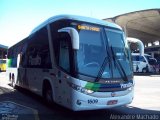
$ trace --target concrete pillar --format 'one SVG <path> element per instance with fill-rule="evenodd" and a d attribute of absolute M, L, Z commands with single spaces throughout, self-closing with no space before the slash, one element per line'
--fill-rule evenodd
<path fill-rule="evenodd" d="M 2 59 L 2 50 L 0 48 L 0 59 Z"/>
<path fill-rule="evenodd" d="M 128 37 L 128 32 L 126 26 L 123 26 L 123 29 L 125 33 L 126 37 Z"/>
<path fill-rule="evenodd" d="M 154 46 L 154 44 L 155 43 L 151 42 L 151 46 Z"/>
<path fill-rule="evenodd" d="M 148 43 L 145 43 L 145 46 L 148 47 Z"/>
<path fill-rule="evenodd" d="M 4 51 L 2 49 L 2 58 L 3 60 Z"/>
<path fill-rule="evenodd" d="M 151 55 L 154 59 L 154 53 L 152 51 Z"/>

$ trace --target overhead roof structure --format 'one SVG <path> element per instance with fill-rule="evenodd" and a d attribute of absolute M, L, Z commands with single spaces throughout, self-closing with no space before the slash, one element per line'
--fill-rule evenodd
<path fill-rule="evenodd" d="M 0 49 L 8 49 L 8 46 L 2 45 L 0 43 Z"/>
<path fill-rule="evenodd" d="M 107 21 L 113 22 L 121 26 L 125 31 L 128 37 L 134 37 L 140 39 L 144 44 L 151 43 L 152 43 L 158 40 L 159 42 L 160 40 L 160 9 L 148 9 L 150 10 L 145 10 L 132 12 L 130 13 L 124 14 L 111 18 L 103 19 Z"/>
<path fill-rule="evenodd" d="M 3 45 L 0 44 L 0 59 L 5 58 L 6 58 L 6 56 L 8 48 L 7 46 Z"/>

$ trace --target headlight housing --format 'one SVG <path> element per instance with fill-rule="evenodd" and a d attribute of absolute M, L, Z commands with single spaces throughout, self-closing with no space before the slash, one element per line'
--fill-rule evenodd
<path fill-rule="evenodd" d="M 133 86 L 131 87 L 130 88 L 129 86 L 128 91 L 132 91 L 133 90 Z"/>
<path fill-rule="evenodd" d="M 95 91 L 88 89 L 87 89 L 78 85 L 71 83 L 69 83 L 69 86 L 75 90 L 82 93 L 87 94 L 91 94 Z"/>

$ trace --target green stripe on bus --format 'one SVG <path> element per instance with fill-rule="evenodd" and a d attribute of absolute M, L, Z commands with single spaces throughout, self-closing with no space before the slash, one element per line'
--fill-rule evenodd
<path fill-rule="evenodd" d="M 88 82 L 85 86 L 86 89 L 92 89 L 92 88 L 94 85 L 94 83 L 92 83 Z"/>
<path fill-rule="evenodd" d="M 7 65 L 9 66 L 7 67 L 11 67 L 12 59 L 8 59 Z"/>
<path fill-rule="evenodd" d="M 85 87 L 87 89 L 93 90 L 94 91 L 98 91 L 101 85 L 102 84 L 92 83 L 88 82 Z"/>

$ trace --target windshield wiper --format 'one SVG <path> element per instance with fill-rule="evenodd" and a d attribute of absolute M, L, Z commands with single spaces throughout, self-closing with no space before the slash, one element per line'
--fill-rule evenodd
<path fill-rule="evenodd" d="M 117 59 L 113 50 L 112 45 L 110 48 L 112 55 L 112 60 L 111 58 L 109 53 L 108 52 L 107 50 L 107 56 L 105 57 L 103 62 L 101 66 L 97 76 L 95 80 L 95 82 L 98 82 L 102 76 L 105 69 L 107 63 L 111 63 L 109 64 L 109 68 L 111 68 L 111 69 L 112 73 L 111 71 L 113 77 L 113 72 L 111 67 L 112 67 L 111 59 L 112 61 L 113 58 L 114 64 L 115 67 L 116 65 L 121 76 L 124 81 L 128 81 L 127 75 L 126 74 L 121 64 Z"/>
<path fill-rule="evenodd" d="M 112 57 L 116 67 L 116 65 L 117 65 L 118 70 L 120 74 L 124 81 L 128 81 L 128 79 L 123 67 L 122 66 L 120 62 L 118 61 L 116 56 L 113 50 L 112 45 L 110 48 L 112 53 Z"/>
<path fill-rule="evenodd" d="M 95 82 L 98 82 L 102 76 L 106 66 L 106 64 L 111 63 L 111 57 L 110 57 L 108 52 L 107 51 L 108 55 L 104 58 L 104 60 L 101 66 L 97 76 L 95 80 Z M 109 64 L 109 68 L 111 68 L 111 64 Z M 107 60 L 108 60 L 108 61 L 107 62 Z M 113 72 L 112 71 L 112 73 L 113 73 Z"/>

